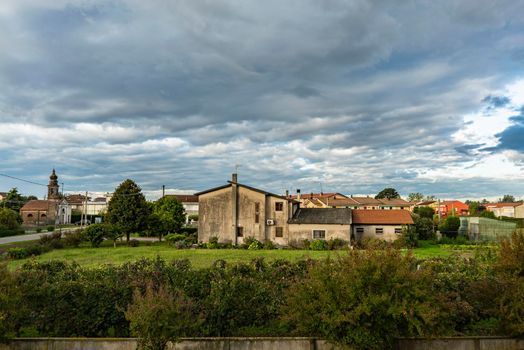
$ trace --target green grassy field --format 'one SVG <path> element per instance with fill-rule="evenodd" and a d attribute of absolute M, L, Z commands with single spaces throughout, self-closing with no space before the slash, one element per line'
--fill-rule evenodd
<path fill-rule="evenodd" d="M 198 268 L 210 267 L 216 259 L 222 259 L 230 263 L 247 262 L 257 257 L 262 257 L 269 261 L 277 259 L 285 259 L 293 261 L 304 258 L 321 259 L 329 256 L 333 257 L 346 254 L 346 251 L 322 251 L 300 250 L 259 250 L 225 249 L 208 250 L 204 249 L 176 249 L 164 243 L 143 243 L 138 247 L 129 247 L 123 244 L 113 248 L 109 242 L 104 242 L 104 246 L 97 248 L 86 247 L 58 249 L 33 258 L 12 261 L 8 262 L 11 269 L 15 269 L 31 259 L 41 262 L 53 260 L 61 260 L 74 261 L 84 266 L 91 267 L 103 264 L 121 264 L 128 261 L 134 261 L 143 257 L 150 258 L 160 257 L 167 260 L 188 258 L 191 262 L 193 267 Z M 472 250 L 457 250 L 450 246 L 442 246 L 423 243 L 421 247 L 413 250 L 414 256 L 422 258 L 446 257 L 454 254 L 471 254 Z"/>

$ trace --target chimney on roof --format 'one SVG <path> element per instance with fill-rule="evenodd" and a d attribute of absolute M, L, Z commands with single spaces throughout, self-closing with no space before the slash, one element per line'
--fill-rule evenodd
<path fill-rule="evenodd" d="M 286 190 L 285 193 L 286 198 L 289 198 L 289 190 Z"/>
<path fill-rule="evenodd" d="M 310 194 L 310 199 L 313 199 L 314 195 L 312 191 Z"/>
<path fill-rule="evenodd" d="M 238 179 L 237 173 L 233 173 L 232 176 L 232 181 L 230 182 L 237 183 L 237 177 Z"/>
<path fill-rule="evenodd" d="M 300 192 L 301 192 L 300 189 L 298 189 L 296 190 L 297 196 L 297 200 L 300 200 L 301 195 Z"/>

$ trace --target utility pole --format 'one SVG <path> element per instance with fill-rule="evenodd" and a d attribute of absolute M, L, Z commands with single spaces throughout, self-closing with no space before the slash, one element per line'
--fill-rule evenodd
<path fill-rule="evenodd" d="M 165 195 L 165 185 L 162 185 L 162 199 Z"/>
<path fill-rule="evenodd" d="M 87 223 L 87 213 L 88 203 L 87 205 L 88 201 L 88 193 L 86 190 L 85 195 L 85 220 Z"/>

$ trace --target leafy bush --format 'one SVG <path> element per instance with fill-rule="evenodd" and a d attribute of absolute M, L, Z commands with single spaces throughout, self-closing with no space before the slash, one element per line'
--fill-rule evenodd
<path fill-rule="evenodd" d="M 365 237 L 362 239 L 357 241 L 354 246 L 358 249 L 373 250 L 380 250 L 385 249 L 391 247 L 391 244 L 384 240 L 371 237 Z"/>
<path fill-rule="evenodd" d="M 418 234 L 415 227 L 413 226 L 409 225 L 407 226 L 403 226 L 401 235 L 397 240 L 395 243 L 404 247 L 410 248 L 414 248 L 418 246 Z"/>
<path fill-rule="evenodd" d="M 328 260 L 312 267 L 308 277 L 290 288 L 286 305 L 284 309 L 284 319 L 296 327 L 301 334 L 322 337 L 335 343 L 360 349 L 381 349 L 392 348 L 395 337 L 430 335 L 438 319 L 438 305 L 430 294 L 432 277 L 427 271 L 417 270 L 417 262 L 411 255 L 405 256 L 399 251 L 388 249 L 384 251 L 351 252 L 347 255 L 334 261 Z"/>
<path fill-rule="evenodd" d="M 59 232 L 53 232 L 55 233 L 41 235 L 39 240 L 39 244 L 53 249 L 59 249 L 63 248 L 62 237 L 61 233 Z"/>
<path fill-rule="evenodd" d="M 425 217 L 417 215 L 413 215 L 414 224 L 415 230 L 417 234 L 419 239 L 424 240 L 430 240 L 435 238 L 434 227 L 434 223 L 432 217 Z"/>
<path fill-rule="evenodd" d="M 140 245 L 140 241 L 136 239 L 131 239 L 130 241 L 129 239 L 128 245 L 131 247 L 138 247 Z"/>
<path fill-rule="evenodd" d="M 486 210 L 482 212 L 481 212 L 479 216 L 485 218 L 493 219 L 497 219 L 497 218 L 494 212 Z"/>
<path fill-rule="evenodd" d="M 209 249 L 215 249 L 219 248 L 219 240 L 218 236 L 211 236 L 209 239 L 208 243 L 206 244 L 206 248 Z"/>
<path fill-rule="evenodd" d="M 243 245 L 247 248 L 254 242 L 258 242 L 258 240 L 251 236 L 250 236 L 243 238 Z"/>
<path fill-rule="evenodd" d="M 335 239 L 331 239 L 327 241 L 328 249 L 331 250 L 347 249 L 349 244 L 349 242 L 342 239 L 336 238 Z"/>
<path fill-rule="evenodd" d="M 318 239 L 316 240 L 311 241 L 310 245 L 310 249 L 313 250 L 326 250 L 328 249 L 328 245 L 326 241 Z"/>
<path fill-rule="evenodd" d="M 134 293 L 133 302 L 129 305 L 125 314 L 130 323 L 130 328 L 131 334 L 138 337 L 138 349 L 159 350 L 165 349 L 169 341 L 174 342 L 180 338 L 188 334 L 188 329 L 190 329 L 198 324 L 198 313 L 195 312 L 193 304 L 181 291 L 170 292 L 163 286 L 156 288 L 150 283 L 143 294 L 138 288 Z"/>
<path fill-rule="evenodd" d="M 289 244 L 289 248 L 290 247 L 294 249 L 307 250 L 310 248 L 310 241 L 307 239 L 304 239 L 300 240 L 290 240 Z"/>
<path fill-rule="evenodd" d="M 41 228 L 37 228 L 36 231 L 36 233 L 41 233 L 42 231 L 42 229 Z"/>
<path fill-rule="evenodd" d="M 179 234 L 171 233 L 165 236 L 165 240 L 170 244 L 174 244 L 175 242 L 180 241 L 186 239 L 186 236 L 182 234 Z"/>
<path fill-rule="evenodd" d="M 51 225 L 48 225 L 46 228 L 47 231 L 49 232 L 53 232 L 55 229 L 55 227 Z"/>
<path fill-rule="evenodd" d="M 40 245 L 32 245 L 25 248 L 28 256 L 36 256 L 40 255 L 45 252 L 51 249 L 49 248 L 47 248 Z"/>
<path fill-rule="evenodd" d="M 255 239 L 249 244 L 248 249 L 251 250 L 258 250 L 263 248 L 263 244 L 257 240 Z"/>
<path fill-rule="evenodd" d="M 263 244 L 263 249 L 268 250 L 276 249 L 276 247 L 274 243 L 272 242 L 274 241 L 272 241 L 268 239 L 269 240 L 266 240 Z"/>
<path fill-rule="evenodd" d="M 64 233 L 63 238 L 63 242 L 65 246 L 73 247 L 77 247 L 84 241 L 84 237 L 82 231 L 80 230 L 74 230 L 76 231 L 72 231 Z"/>
<path fill-rule="evenodd" d="M 28 257 L 29 256 L 28 252 L 26 248 L 11 248 L 7 250 L 7 254 L 9 258 L 14 259 L 24 259 Z"/>
<path fill-rule="evenodd" d="M 189 241 L 185 239 L 184 240 L 180 240 L 175 242 L 174 245 L 175 248 L 178 249 L 186 249 L 191 247 L 192 243 Z"/>
<path fill-rule="evenodd" d="M 7 229 L 0 227 L 0 238 L 3 237 L 13 236 L 18 235 L 24 234 L 25 232 L 24 230 L 20 228 L 18 229 Z"/>
<path fill-rule="evenodd" d="M 97 224 L 93 224 L 88 226 L 83 232 L 83 236 L 90 242 L 92 247 L 98 247 L 103 241 L 108 234 L 110 227 L 106 224 L 101 223 Z"/>
<path fill-rule="evenodd" d="M 446 218 L 439 224 L 439 229 L 442 234 L 450 238 L 453 238 L 457 236 L 460 225 L 460 218 L 456 216 L 450 216 Z"/>

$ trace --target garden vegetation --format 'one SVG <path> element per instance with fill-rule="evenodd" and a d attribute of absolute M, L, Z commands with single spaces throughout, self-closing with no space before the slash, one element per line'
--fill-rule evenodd
<path fill-rule="evenodd" d="M 0 337 L 20 336 L 73 337 L 138 336 L 142 349 L 163 349 L 167 343 L 188 336 L 313 336 L 323 338 L 337 344 L 353 346 L 360 349 L 385 349 L 393 347 L 395 337 L 417 336 L 495 335 L 523 336 L 524 329 L 524 234 L 514 234 L 511 240 L 503 242 L 498 252 L 480 253 L 469 259 L 456 257 L 432 260 L 420 260 L 392 248 L 349 251 L 336 259 L 265 262 L 261 257 L 250 262 L 230 265 L 220 259 L 206 269 L 193 269 L 187 260 L 144 259 L 119 266 L 105 265 L 94 268 L 83 268 L 76 264 L 57 261 L 46 263 L 28 262 L 17 270 L 9 271 L 4 264 L 0 268 Z"/>

